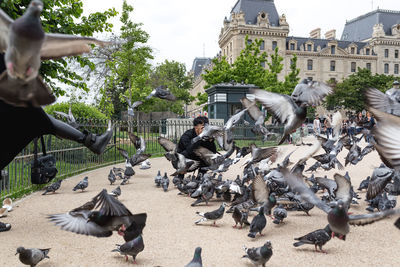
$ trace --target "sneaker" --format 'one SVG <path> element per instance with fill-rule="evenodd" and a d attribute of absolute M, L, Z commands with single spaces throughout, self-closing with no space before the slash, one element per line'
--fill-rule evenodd
<path fill-rule="evenodd" d="M 0 222 L 0 232 L 7 231 L 11 229 L 11 225 L 9 224 L 7 224 Z"/>

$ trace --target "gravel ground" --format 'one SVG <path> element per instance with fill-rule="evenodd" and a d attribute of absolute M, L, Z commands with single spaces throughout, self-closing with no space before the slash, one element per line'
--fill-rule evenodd
<path fill-rule="evenodd" d="M 120 199 L 133 213 L 147 212 L 148 218 L 143 236 L 146 248 L 137 257 L 138 266 L 183 266 L 191 260 L 195 247 L 202 246 L 203 266 L 253 266 L 247 259 L 242 259 L 244 245 L 249 247 L 260 246 L 267 240 L 272 241 L 273 255 L 266 266 L 400 266 L 400 231 L 393 226 L 394 218 L 363 227 L 352 227 L 346 241 L 335 239 L 327 243 L 324 248 L 328 254 L 315 253 L 313 246 L 292 247 L 293 238 L 323 227 L 327 224 L 326 215 L 315 207 L 308 216 L 301 212 L 290 212 L 283 225 L 274 225 L 269 218 L 263 237 L 257 236 L 254 241 L 247 237 L 248 227 L 240 230 L 232 228 L 234 222 L 230 214 L 225 214 L 223 219 L 219 221 L 219 227 L 211 227 L 207 222 L 202 225 L 193 225 L 197 218 L 196 211 L 210 211 L 219 207 L 222 201 L 213 199 L 208 206 L 190 207 L 193 199 L 177 194 L 178 190 L 170 186 L 170 190 L 166 193 L 154 186 L 154 177 L 158 170 L 171 174 L 173 170 L 171 164 L 164 158 L 151 159 L 152 167 L 148 171 L 135 168 L 136 174 L 127 185 L 121 186 L 122 192 Z M 0 255 L 0 266 L 22 266 L 15 254 L 17 246 L 44 248 L 51 248 L 48 259 L 44 260 L 37 266 L 132 266 L 132 257 L 127 263 L 122 255 L 109 252 L 118 244 L 124 243 L 122 237 L 114 233 L 110 238 L 99 238 L 79 235 L 61 230 L 46 219 L 46 215 L 66 212 L 86 202 L 104 188 L 110 191 L 117 186 L 108 184 L 107 177 L 111 166 L 81 174 L 63 181 L 60 189 L 57 193 L 43 196 L 38 192 L 16 202 L 14 209 L 6 218 L 1 218 L 1 222 L 12 223 L 11 231 L 0 233 L 1 246 Z M 361 163 L 346 168 L 351 176 L 353 185 L 357 188 L 361 180 L 366 178 L 380 163 L 377 153 L 373 152 L 365 157 Z M 224 179 L 235 179 L 237 174 L 241 174 L 243 160 L 224 173 Z M 86 176 L 90 177 L 88 190 L 82 193 L 72 191 L 73 186 Z M 365 213 L 365 191 L 361 195 L 360 205 L 351 207 L 354 213 Z M 309 147 L 303 146 L 297 148 L 292 157 L 292 162 L 301 157 Z M 328 175 L 331 179 L 336 170 L 326 172 L 316 172 L 317 176 Z M 285 154 L 293 150 L 293 145 L 280 147 Z M 348 151 L 344 149 L 338 158 L 342 163 Z M 314 160 L 309 160 L 308 167 L 312 164 Z"/>

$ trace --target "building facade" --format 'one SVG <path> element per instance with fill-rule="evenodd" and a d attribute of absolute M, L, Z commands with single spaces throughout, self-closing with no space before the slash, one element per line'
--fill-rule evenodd
<path fill-rule="evenodd" d="M 238 0 L 232 9 L 229 18 L 224 19 L 219 37 L 220 55 L 225 57 L 231 65 L 240 54 L 241 50 L 245 48 L 245 37 L 248 36 L 249 40 L 262 39 L 261 50 L 271 54 L 277 46 L 279 53 L 284 59 L 282 72 L 279 77 L 281 79 L 290 72 L 291 59 L 295 53 L 298 59 L 297 66 L 300 70 L 300 77 L 323 81 L 334 80 L 339 81 L 356 72 L 359 67 L 370 69 L 374 73 L 399 76 L 400 54 L 400 11 L 395 11 L 378 9 L 346 22 L 341 38 L 337 38 L 335 30 L 327 31 L 322 38 L 320 27 L 312 30 L 309 37 L 300 37 L 290 36 L 289 24 L 285 15 L 279 15 L 273 0 Z M 197 77 L 198 82 L 194 84 L 193 91 L 204 92 L 201 81 L 201 76 Z"/>

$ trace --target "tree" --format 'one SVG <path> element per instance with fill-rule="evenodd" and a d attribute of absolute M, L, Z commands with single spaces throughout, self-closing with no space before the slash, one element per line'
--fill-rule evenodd
<path fill-rule="evenodd" d="M 65 103 L 58 103 L 51 105 L 45 107 L 44 110 L 49 114 L 53 116 L 56 116 L 55 111 L 60 111 L 65 113 L 68 114 L 69 110 L 70 106 L 71 108 L 72 113 L 76 119 L 81 118 L 91 119 L 104 120 L 108 119 L 108 117 L 99 111 L 95 106 L 77 102 L 69 103 L 63 102 Z"/>
<path fill-rule="evenodd" d="M 88 16 L 82 16 L 83 11 L 82 6 L 82 0 L 61 0 L 59 1 L 44 1 L 44 5 L 41 17 L 43 28 L 45 32 L 81 35 L 86 36 L 91 36 L 95 33 L 107 31 L 111 31 L 113 25 L 107 21 L 108 19 L 117 15 L 116 9 L 112 8 L 102 12 L 93 13 Z M 56 96 L 65 95 L 65 92 L 57 83 L 65 84 L 80 88 L 86 91 L 89 90 L 84 80 L 81 76 L 71 69 L 69 63 L 71 59 L 62 58 L 55 60 L 49 60 L 43 61 L 40 69 L 40 73 L 43 77 L 45 81 L 52 89 Z M 11 18 L 16 19 L 22 15 L 31 1 L 32 0 L 18 0 L 14 1 L 1 1 L 0 8 L 8 14 Z M 78 61 L 81 67 L 87 66 L 94 70 L 95 66 L 88 58 L 77 56 L 72 59 Z"/>
<path fill-rule="evenodd" d="M 366 104 L 365 93 L 366 89 L 371 88 L 376 88 L 382 91 L 384 91 L 390 88 L 395 78 L 393 76 L 389 76 L 382 74 L 378 74 L 372 75 L 371 70 L 358 68 L 358 71 L 342 81 L 336 84 L 332 83 L 330 85 L 334 88 L 334 93 L 327 97 L 326 105 L 328 109 L 333 109 L 337 107 L 343 107 L 350 110 L 359 111 L 366 109 Z"/>
<path fill-rule="evenodd" d="M 153 98 L 145 102 L 140 108 L 144 111 L 148 112 L 153 111 L 170 111 L 182 115 L 184 112 L 184 104 L 190 104 L 190 102 L 194 100 L 194 97 L 190 95 L 189 91 L 193 83 L 193 76 L 187 74 L 185 64 L 174 61 L 165 60 L 165 61 L 154 68 L 150 76 L 150 88 L 155 88 L 161 85 L 166 85 L 173 95 L 177 97 L 177 101 L 174 102 Z"/>
<path fill-rule="evenodd" d="M 108 75 L 105 80 L 105 86 L 101 90 L 102 97 L 100 103 L 101 109 L 116 118 L 120 117 L 121 111 L 126 110 L 126 104 L 122 96 L 127 90 L 129 93 L 129 97 L 134 101 L 143 99 L 151 90 L 147 84 L 149 77 L 151 66 L 147 60 L 153 59 L 151 48 L 145 45 L 149 39 L 149 35 L 145 31 L 141 29 L 142 24 L 132 22 L 129 17 L 130 13 L 133 12 L 133 7 L 129 5 L 124 0 L 120 21 L 122 22 L 120 39 L 121 45 L 119 50 L 113 52 L 110 60 L 107 60 L 107 65 L 110 70 Z"/>

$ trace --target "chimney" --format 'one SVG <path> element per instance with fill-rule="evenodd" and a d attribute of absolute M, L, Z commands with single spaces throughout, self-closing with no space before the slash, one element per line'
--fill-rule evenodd
<path fill-rule="evenodd" d="M 328 31 L 325 33 L 325 39 L 332 40 L 336 39 L 336 31 L 337 30 L 333 29 Z"/>
<path fill-rule="evenodd" d="M 317 28 L 313 30 L 310 32 L 310 38 L 319 39 L 321 38 L 321 28 Z"/>

